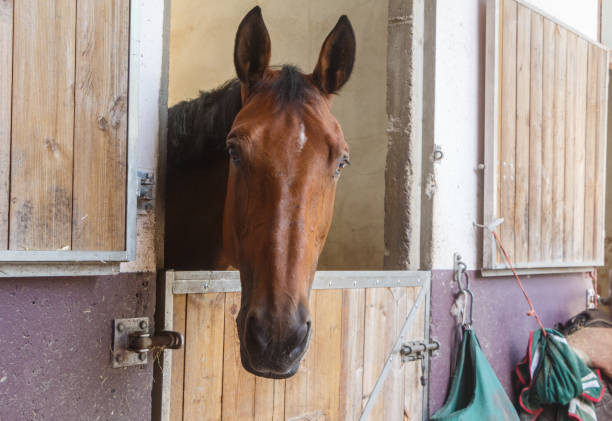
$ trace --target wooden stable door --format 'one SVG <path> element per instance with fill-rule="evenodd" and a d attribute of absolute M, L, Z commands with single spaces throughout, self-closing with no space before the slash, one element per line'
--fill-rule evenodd
<path fill-rule="evenodd" d="M 169 406 L 165 415 L 171 420 L 252 420 L 256 421 L 269 420 L 358 420 L 408 316 L 409 329 L 405 339 L 425 340 L 429 332 L 425 323 L 428 307 L 429 280 L 427 272 L 318 272 L 310 300 L 310 307 L 314 329 L 313 339 L 296 375 L 286 380 L 274 380 L 259 378 L 248 373 L 241 366 L 235 321 L 240 303 L 239 282 L 237 272 L 167 272 L 173 308 L 172 324 L 164 326 L 185 334 L 185 348 L 172 353 L 170 381 L 171 389 L 166 401 Z M 421 378 L 427 369 L 428 360 L 402 363 L 399 356 L 391 362 L 391 369 L 371 410 L 368 420 L 421 420 L 426 409 L 424 391 Z M 389 287 L 398 284 L 412 286 Z"/>

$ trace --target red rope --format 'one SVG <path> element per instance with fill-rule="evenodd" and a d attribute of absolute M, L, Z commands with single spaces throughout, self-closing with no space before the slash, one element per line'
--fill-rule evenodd
<path fill-rule="evenodd" d="M 522 291 L 527 302 L 531 310 L 527 314 L 527 316 L 534 316 L 542 331 L 545 338 L 547 335 L 546 331 L 539 317 L 536 312 L 534 307 L 519 277 L 511 262 L 509 257 L 502 244 L 495 230 L 490 230 L 503 254 L 507 263 L 512 271 L 517 282 Z"/>

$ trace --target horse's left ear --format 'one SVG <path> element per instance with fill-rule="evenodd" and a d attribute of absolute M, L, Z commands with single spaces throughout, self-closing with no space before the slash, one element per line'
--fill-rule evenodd
<path fill-rule="evenodd" d="M 314 83 L 326 94 L 332 94 L 338 91 L 348 80 L 352 71 L 355 58 L 356 43 L 354 31 L 349 20 L 346 15 L 341 16 L 336 25 L 324 41 L 317 64 L 312 75 Z"/>
<path fill-rule="evenodd" d="M 241 82 L 247 86 L 255 84 L 262 79 L 264 72 L 269 64 L 271 53 L 271 43 L 269 35 L 262 16 L 260 7 L 256 5 L 243 19 L 238 28 L 235 41 L 234 60 L 237 75 Z"/>

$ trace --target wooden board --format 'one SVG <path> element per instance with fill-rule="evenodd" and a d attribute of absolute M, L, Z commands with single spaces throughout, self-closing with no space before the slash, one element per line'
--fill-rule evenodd
<path fill-rule="evenodd" d="M 129 0 L 79 0 L 78 5 L 76 60 L 76 76 L 74 146 L 74 208 L 72 222 L 72 241 L 74 250 L 125 250 L 125 229 L 127 164 L 127 118 L 129 19 L 130 13 Z"/>
<path fill-rule="evenodd" d="M 185 367 L 185 347 L 172 351 L 172 364 L 170 410 L 170 421 L 181 421 L 183 418 L 183 390 Z M 184 293 L 181 295 L 175 295 L 173 299 L 173 330 L 180 332 L 184 335 L 186 331 L 187 297 Z"/>
<path fill-rule="evenodd" d="M 224 357 L 223 353 L 224 341 L 225 304 L 225 294 L 220 293 L 196 295 L 191 293 L 186 300 L 188 309 L 185 336 L 185 367 L 184 384 L 183 421 L 217 421 L 221 419 L 222 407 L 222 385 Z"/>
<path fill-rule="evenodd" d="M 10 221 L 9 248 L 13 250 L 53 250 L 71 246 L 73 133 L 74 127 L 74 84 L 76 0 L 49 0 L 33 2 L 16 2 L 14 10 L 12 128 L 11 150 Z"/>
<path fill-rule="evenodd" d="M 311 292 L 310 307 L 314 330 L 312 341 L 296 375 L 286 380 L 274 380 L 259 378 L 247 373 L 241 366 L 235 320 L 239 307 L 240 294 L 235 292 L 225 293 L 190 294 L 186 298 L 187 307 L 184 362 L 173 360 L 172 403 L 184 396 L 184 401 L 175 406 L 183 406 L 183 420 L 199 419 L 272 421 L 341 420 L 351 421 L 358 419 L 371 388 L 406 317 L 417 297 L 420 287 L 343 290 L 316 290 Z M 411 419 L 420 419 L 423 407 L 423 389 L 420 382 L 420 364 L 401 365 L 399 357 L 385 385 L 376 410 L 385 418 L 376 418 L 373 413 L 371 419 L 405 420 L 405 413 Z M 412 339 L 422 339 L 424 332 L 424 307 L 420 308 L 409 334 Z M 181 317 L 176 314 L 185 311 L 180 302 L 174 299 L 176 327 L 180 331 Z M 174 370 L 184 370 L 184 391 L 173 390 L 183 387 Z M 365 373 L 372 378 L 366 381 Z"/>
<path fill-rule="evenodd" d="M 9 205 L 10 156 L 11 122 L 12 76 L 13 36 L 13 0 L 0 2 L 0 250 L 8 249 Z"/>
<path fill-rule="evenodd" d="M 603 263 L 605 184 L 605 163 L 607 99 L 607 71 L 608 55 L 605 48 L 522 1 L 506 0 L 488 3 L 497 13 L 487 13 L 488 21 L 493 20 L 498 31 L 487 31 L 487 45 L 497 45 L 497 50 L 487 50 L 487 72 L 497 72 L 501 80 L 497 89 L 488 89 L 486 104 L 495 104 L 487 109 L 487 121 L 495 119 L 501 130 L 487 137 L 485 168 L 496 167 L 486 175 L 499 174 L 500 178 L 495 190 L 490 188 L 485 191 L 485 215 L 492 220 L 505 218 L 499 229 L 502 244 L 509 253 L 515 267 L 526 270 L 592 266 Z M 484 269 L 503 269 L 507 266 L 494 252 L 483 253 Z M 497 44 L 490 40 L 497 33 L 500 38 Z M 499 156 L 491 155 L 490 150 L 499 150 Z M 490 98 L 499 98 L 497 103 Z"/>
<path fill-rule="evenodd" d="M 516 143 L 516 65 L 511 64 L 516 62 L 517 4 L 512 1 L 503 1 L 503 35 L 502 62 L 506 64 L 502 69 L 501 94 L 501 122 L 500 165 L 500 215 L 505 221 L 500 228 L 502 242 L 511 259 L 515 258 L 515 233 L 514 229 L 515 213 L 515 167 Z M 503 256 L 498 256 L 500 263 Z"/>

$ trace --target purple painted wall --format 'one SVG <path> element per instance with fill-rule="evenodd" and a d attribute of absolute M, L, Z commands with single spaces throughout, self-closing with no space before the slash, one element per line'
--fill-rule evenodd
<path fill-rule="evenodd" d="M 113 318 L 148 316 L 152 321 L 155 307 L 155 274 L 147 273 L 97 277 L 0 279 L 0 420 L 151 420 L 151 392 L 153 377 L 153 367 L 150 357 L 148 365 L 117 369 L 109 368 Z"/>
<path fill-rule="evenodd" d="M 470 271 L 471 287 L 474 297 L 473 315 L 474 319 L 473 328 L 479 339 L 484 353 L 514 403 L 512 373 L 516 364 L 524 357 L 530 331 L 539 327 L 533 317 L 527 317 L 528 306 L 519 287 L 513 277 L 493 278 L 481 278 L 478 271 Z M 452 340 L 454 336 L 455 322 L 450 310 L 458 289 L 453 279 L 453 272 L 449 270 L 432 271 L 431 317 L 431 336 L 439 340 L 442 346 L 439 356 L 431 360 L 430 389 L 430 409 L 431 413 L 441 407 L 445 400 L 449 382 Z M 521 278 L 538 314 L 546 327 L 553 327 L 558 322 L 565 322 L 568 318 L 585 309 L 585 290 L 592 284 L 582 272 L 577 274 L 525 276 Z"/>

